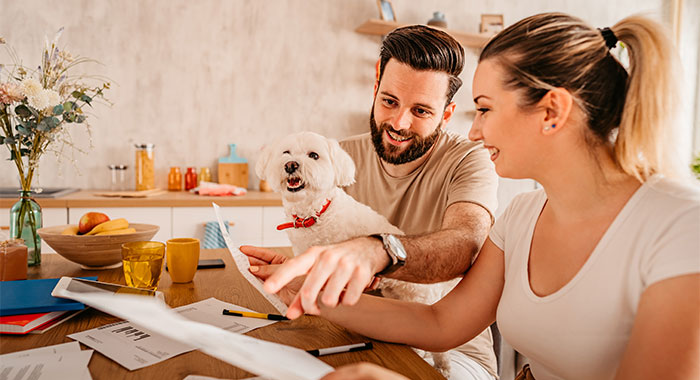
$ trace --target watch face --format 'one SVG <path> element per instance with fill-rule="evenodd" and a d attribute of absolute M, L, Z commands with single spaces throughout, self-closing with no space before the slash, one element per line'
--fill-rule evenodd
<path fill-rule="evenodd" d="M 392 247 L 392 252 L 398 257 L 396 258 L 402 261 L 405 261 L 406 257 L 406 253 L 404 248 L 402 244 L 398 238 L 396 236 L 389 234 L 387 237 L 388 244 Z"/>

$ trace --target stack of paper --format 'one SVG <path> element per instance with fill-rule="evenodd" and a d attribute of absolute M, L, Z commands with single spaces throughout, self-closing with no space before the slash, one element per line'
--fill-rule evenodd
<path fill-rule="evenodd" d="M 151 329 L 139 326 L 127 321 L 122 321 L 92 329 L 72 334 L 67 336 L 94 349 L 118 363 L 129 370 L 137 370 L 163 361 L 183 353 L 195 350 L 196 346 L 171 339 Z M 213 297 L 205 300 L 180 307 L 174 310 L 182 316 L 192 321 L 204 323 L 218 327 L 228 331 L 242 334 L 257 328 L 269 325 L 276 321 L 247 318 L 240 318 L 222 315 L 222 309 L 233 309 L 247 311 L 252 310 L 218 300 Z"/>
<path fill-rule="evenodd" d="M 3 379 L 24 380 L 41 380 L 64 379 L 91 380 L 92 378 L 87 367 L 94 350 L 81 351 L 78 341 L 68 343 L 0 355 L 0 374 Z"/>
<path fill-rule="evenodd" d="M 161 301 L 152 298 L 127 295 L 107 295 L 92 293 L 81 294 L 63 290 L 62 295 L 79 301 L 115 316 L 126 319 L 139 326 L 139 330 L 146 329 L 185 345 L 191 345 L 210 355 L 254 374 L 280 380 L 311 380 L 318 379 L 331 372 L 333 368 L 301 349 L 257 339 L 244 335 L 227 331 L 217 327 L 186 319 L 168 307 Z"/>

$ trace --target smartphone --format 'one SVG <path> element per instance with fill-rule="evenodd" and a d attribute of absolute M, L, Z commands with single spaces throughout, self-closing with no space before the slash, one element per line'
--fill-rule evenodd
<path fill-rule="evenodd" d="M 221 259 L 202 259 L 204 260 L 199 260 L 198 264 L 197 269 L 221 268 L 225 268 L 225 262 Z M 168 268 L 166 263 L 166 271 L 168 271 Z"/>

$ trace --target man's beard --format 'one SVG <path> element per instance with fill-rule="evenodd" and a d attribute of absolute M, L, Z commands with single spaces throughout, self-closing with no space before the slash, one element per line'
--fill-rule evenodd
<path fill-rule="evenodd" d="M 437 140 L 441 133 L 442 125 L 442 121 L 432 134 L 424 138 L 412 132 L 405 130 L 397 131 L 388 123 L 382 123 L 378 128 L 372 111 L 370 117 L 370 125 L 372 141 L 377 153 L 382 160 L 390 164 L 397 165 L 404 164 L 415 160 L 421 157 L 428 152 Z M 384 144 L 382 136 L 385 130 L 390 130 L 395 134 L 405 138 L 412 138 L 409 146 L 400 153 L 400 147 L 389 144 Z"/>

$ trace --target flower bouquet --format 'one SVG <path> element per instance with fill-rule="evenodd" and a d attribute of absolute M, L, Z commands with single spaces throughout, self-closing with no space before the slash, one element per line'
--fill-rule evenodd
<path fill-rule="evenodd" d="M 41 208 L 31 197 L 32 180 L 42 154 L 50 150 L 61 157 L 65 146 L 74 148 L 70 138 L 69 130 L 71 125 L 82 123 L 90 134 L 85 107 L 91 107 L 96 98 L 104 99 L 103 92 L 109 88 L 109 83 L 96 77 L 72 74 L 71 69 L 83 63 L 95 61 L 81 57 L 74 57 L 68 52 L 58 48 L 57 43 L 64 28 L 60 29 L 51 43 L 47 40 L 42 54 L 41 65 L 35 70 L 28 69 L 22 65 L 13 49 L 7 46 L 4 39 L 0 36 L 0 45 L 5 45 L 13 64 L 0 64 L 0 144 L 6 146 L 17 169 L 21 190 L 20 200 L 13 206 L 10 215 L 10 238 L 23 238 L 28 248 L 28 265 L 40 264 L 41 241 L 36 231 L 41 225 Z M 99 83 L 90 86 L 84 83 L 88 80 Z"/>

